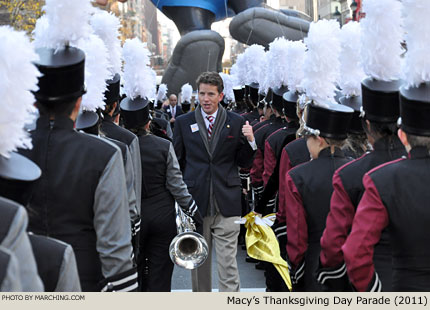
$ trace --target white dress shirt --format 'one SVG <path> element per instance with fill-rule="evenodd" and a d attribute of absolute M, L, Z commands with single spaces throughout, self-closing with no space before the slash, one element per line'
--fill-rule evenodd
<path fill-rule="evenodd" d="M 176 112 L 176 106 L 172 106 L 170 107 L 172 118 L 175 118 Z"/>

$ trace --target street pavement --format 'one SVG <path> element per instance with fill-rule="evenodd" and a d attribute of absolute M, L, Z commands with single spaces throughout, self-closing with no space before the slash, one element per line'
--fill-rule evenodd
<path fill-rule="evenodd" d="M 255 269 L 255 264 L 246 262 L 245 260 L 246 254 L 246 250 L 242 250 L 242 246 L 238 245 L 237 259 L 240 277 L 241 291 L 248 292 L 265 292 L 265 284 L 264 271 Z M 175 264 L 172 280 L 172 291 L 191 291 L 191 271 L 177 266 Z M 213 250 L 212 267 L 212 285 L 213 291 L 218 291 L 218 280 L 216 262 L 216 255 Z"/>

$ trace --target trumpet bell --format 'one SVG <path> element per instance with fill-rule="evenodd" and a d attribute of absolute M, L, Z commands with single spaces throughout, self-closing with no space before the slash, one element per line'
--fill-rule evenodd
<path fill-rule="evenodd" d="M 184 268 L 189 270 L 194 269 L 202 265 L 206 259 L 209 251 L 208 246 L 204 238 L 199 234 L 195 232 L 185 232 L 177 235 L 171 242 L 169 248 L 169 252 L 171 260 L 177 265 Z"/>

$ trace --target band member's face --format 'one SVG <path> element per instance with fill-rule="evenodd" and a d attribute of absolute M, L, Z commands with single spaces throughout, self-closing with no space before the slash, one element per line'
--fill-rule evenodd
<path fill-rule="evenodd" d="M 210 115 L 217 111 L 219 103 L 223 98 L 223 92 L 219 93 L 217 88 L 218 87 L 214 85 L 201 83 L 199 86 L 199 101 L 202 108 L 205 113 Z"/>

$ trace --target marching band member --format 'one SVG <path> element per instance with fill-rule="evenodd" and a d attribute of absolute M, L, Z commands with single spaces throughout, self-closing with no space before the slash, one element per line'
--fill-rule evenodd
<path fill-rule="evenodd" d="M 144 44 L 137 39 L 125 41 L 123 52 L 123 57 L 125 62 L 124 73 L 124 87 L 127 97 L 121 101 L 120 107 L 125 127 L 135 133 L 138 137 L 141 156 L 142 176 L 142 226 L 140 238 L 140 252 L 138 260 L 139 282 L 141 291 L 171 291 L 171 279 L 174 265 L 169 256 L 169 246 L 177 231 L 175 221 L 176 217 L 174 205 L 176 200 L 185 213 L 193 218 L 197 226 L 203 222 L 197 206 L 184 183 L 177 159 L 171 142 L 150 133 L 149 128 L 151 120 L 149 111 L 148 100 L 155 91 L 155 75 L 151 68 L 146 65 L 149 61 L 149 53 Z"/>
<path fill-rule="evenodd" d="M 342 248 L 349 278 L 355 289 L 359 291 L 374 291 L 385 290 L 376 263 L 375 256 L 378 242 L 382 239 L 384 229 L 387 228 L 391 242 L 392 264 L 392 291 L 427 291 L 430 284 L 428 240 L 428 225 L 430 218 L 427 206 L 429 197 L 428 189 L 430 156 L 430 69 L 425 60 L 430 45 L 427 39 L 430 25 L 427 15 L 430 11 L 430 7 L 421 1 L 409 0 L 401 3 L 391 2 L 393 18 L 400 18 L 400 8 L 402 4 L 405 21 L 406 44 L 408 48 L 403 65 L 404 84 L 400 88 L 400 128 L 397 135 L 408 152 L 408 156 L 380 165 L 366 173 L 363 178 L 364 191 L 353 220 L 351 232 Z M 401 34 L 390 24 L 390 35 L 397 39 Z M 378 8 L 373 2 L 374 14 L 379 16 L 380 9 L 378 1 Z M 401 51 L 393 44 L 397 55 Z M 367 3 L 367 8 L 371 8 L 372 3 Z M 384 44 L 382 40 L 377 44 Z"/>
<path fill-rule="evenodd" d="M 369 77 L 362 81 L 359 73 L 344 78 L 353 89 L 353 93 L 359 95 L 361 85 L 362 94 L 362 126 L 374 150 L 368 153 L 338 169 L 333 177 L 333 186 L 334 190 L 331 200 L 330 212 L 327 218 L 326 228 L 321 239 L 321 248 L 319 276 L 319 280 L 327 290 L 343 291 L 351 289 L 347 277 L 342 248 L 349 234 L 357 208 L 364 192 L 363 177 L 369 170 L 384 163 L 397 159 L 406 154 L 403 146 L 396 135 L 397 129 L 396 123 L 399 116 L 399 93 L 400 53 L 401 28 L 399 20 L 390 15 L 381 16 L 375 8 L 380 7 L 381 3 L 371 3 L 367 0 L 364 7 L 368 13 L 361 23 L 362 29 L 361 40 L 362 44 L 362 57 L 365 70 Z M 384 231 L 374 253 L 373 259 L 375 266 L 383 285 L 384 290 L 391 291 L 391 279 L 392 275 L 390 238 L 388 231 Z M 381 51 L 377 44 L 367 44 L 374 34 L 374 23 L 381 23 L 388 26 L 379 29 L 388 31 L 389 35 L 379 31 L 377 41 L 387 47 L 386 51 Z M 346 102 L 351 106 L 355 106 L 355 110 L 360 109 L 361 103 L 361 97 L 353 96 L 347 98 L 342 98 L 340 102 Z M 393 1 L 389 1 L 393 15 L 395 11 L 400 18 L 400 5 Z M 359 24 L 348 23 L 344 26 L 357 34 Z M 391 59 L 390 65 L 380 66 L 380 62 L 387 58 Z M 356 41 L 361 38 L 356 35 L 348 34 Z M 354 72 L 360 70 L 356 68 Z"/>
<path fill-rule="evenodd" d="M 347 136 L 347 129 L 353 113 L 352 109 L 342 105 L 334 104 L 334 91 L 339 63 L 337 58 L 340 50 L 340 44 L 337 38 L 339 30 L 338 22 L 322 20 L 311 24 L 309 34 L 305 41 L 309 50 L 306 55 L 304 68 L 305 76 L 303 82 L 306 93 L 311 102 L 306 109 L 304 131 L 308 148 L 312 158 L 310 162 L 297 166 L 288 172 L 285 195 L 287 232 L 288 237 L 287 246 L 287 255 L 290 264 L 294 290 L 315 291 L 320 291 L 314 274 L 318 264 L 318 257 L 320 249 L 319 240 L 325 226 L 325 220 L 329 211 L 330 199 L 332 192 L 331 179 L 335 170 L 349 160 L 342 154 L 341 148 Z M 324 46 L 318 43 L 324 41 Z"/>
<path fill-rule="evenodd" d="M 38 179 L 41 174 L 40 168 L 33 162 L 15 152 L 19 148 L 31 148 L 31 140 L 24 128 L 25 123 L 32 120 L 31 113 L 33 109 L 34 97 L 31 91 L 37 90 L 37 78 L 41 75 L 32 62 L 36 61 L 38 57 L 24 33 L 19 33 L 4 25 L 0 30 L 1 49 L 0 58 L 0 75 L 7 77 L 1 85 L 1 92 L 5 95 L 2 99 L 2 110 L 0 135 L 0 246 L 3 250 L 1 259 L 5 263 L 2 275 L 2 289 L 12 291 L 16 290 L 27 291 L 44 291 L 43 282 L 38 274 L 36 263 L 27 232 L 28 218 L 26 210 L 20 203 L 25 201 L 29 196 L 27 190 L 34 180 Z"/>
<path fill-rule="evenodd" d="M 35 94 L 37 107 L 40 113 L 36 129 L 30 133 L 33 140 L 33 149 L 21 153 L 41 166 L 42 176 L 35 183 L 29 206 L 35 211 L 29 226 L 32 231 L 38 234 L 50 236 L 71 244 L 76 256 L 82 291 L 129 291 L 137 289 L 137 274 L 132 261 L 131 232 L 123 164 L 120 150 L 97 138 L 74 131 L 74 126 L 85 90 L 84 82 L 85 70 L 85 55 L 83 51 L 70 45 L 78 44 L 82 34 L 86 34 L 89 27 L 88 21 L 92 9 L 90 1 L 47 1 L 45 6 L 47 27 L 40 26 L 36 35 L 36 51 L 40 58 L 35 64 L 43 75 L 39 80 L 39 89 Z"/>

